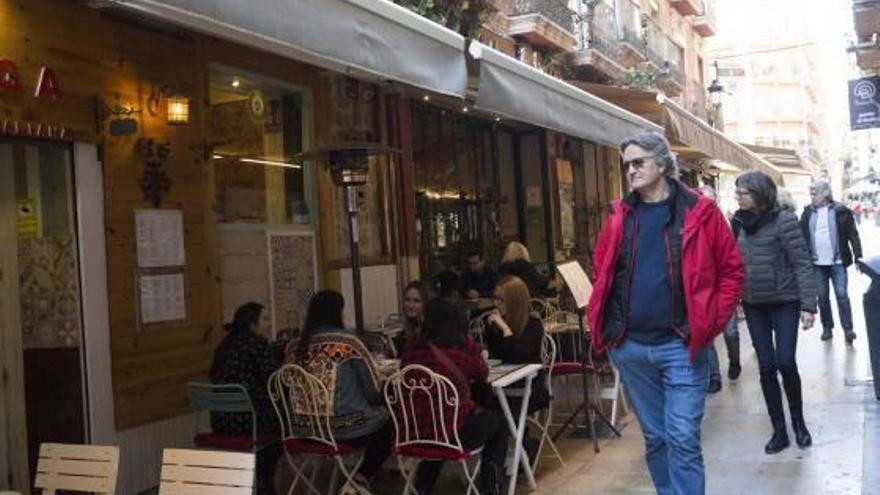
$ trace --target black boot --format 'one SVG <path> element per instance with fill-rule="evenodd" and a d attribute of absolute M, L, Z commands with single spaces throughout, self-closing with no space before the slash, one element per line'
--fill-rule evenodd
<path fill-rule="evenodd" d="M 856 339 L 856 335 L 853 330 L 845 330 L 845 339 L 847 344 L 852 345 L 853 341 Z"/>
<path fill-rule="evenodd" d="M 731 362 L 729 366 L 728 373 L 728 378 L 731 380 L 737 380 L 742 372 L 741 366 L 738 362 L 736 363 Z"/>
<path fill-rule="evenodd" d="M 481 495 L 502 495 L 505 481 L 504 467 L 491 462 L 486 462 L 480 468 L 480 481 L 479 486 Z"/>
<path fill-rule="evenodd" d="M 832 330 L 828 328 L 825 328 L 822 333 L 821 336 L 821 340 L 823 341 L 827 341 L 831 339 L 832 339 L 833 335 L 832 334 Z"/>
<path fill-rule="evenodd" d="M 797 416 L 793 414 L 792 417 L 792 428 L 798 447 L 805 448 L 812 445 L 812 437 L 806 426 L 803 416 Z"/>
<path fill-rule="evenodd" d="M 783 424 L 777 428 L 775 425 L 773 435 L 764 448 L 766 454 L 775 454 L 780 452 L 789 446 L 790 444 L 785 425 Z"/>

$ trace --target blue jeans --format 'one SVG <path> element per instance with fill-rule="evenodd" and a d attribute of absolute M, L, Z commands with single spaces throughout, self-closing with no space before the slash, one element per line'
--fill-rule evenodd
<path fill-rule="evenodd" d="M 644 345 L 627 338 L 622 345 L 609 351 L 610 358 L 619 371 L 644 435 L 646 448 L 646 462 L 658 495 L 701 495 L 705 493 L 705 473 L 702 453 L 700 428 L 704 413 L 708 371 L 707 351 L 703 350 L 698 353 L 695 362 L 690 363 L 688 352 L 682 341 L 677 339 L 660 345 Z"/>
<path fill-rule="evenodd" d="M 768 305 L 743 305 L 751 338 L 759 363 L 760 381 L 768 412 L 775 429 L 785 429 L 785 421 L 781 393 L 777 373 L 781 375 L 792 416 L 802 416 L 802 399 L 801 382 L 796 361 L 796 350 L 799 327 L 800 303 L 788 303 Z"/>
<path fill-rule="evenodd" d="M 824 331 L 830 331 L 835 327 L 831 308 L 829 280 L 833 286 L 842 327 L 847 332 L 851 332 L 853 328 L 853 321 L 851 305 L 847 290 L 848 277 L 846 267 L 840 264 L 828 266 L 815 266 L 819 296 L 819 311 Z"/>

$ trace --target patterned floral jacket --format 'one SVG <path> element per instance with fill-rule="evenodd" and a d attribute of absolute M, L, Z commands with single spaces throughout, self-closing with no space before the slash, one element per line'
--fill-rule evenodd
<path fill-rule="evenodd" d="M 380 378 L 375 361 L 367 348 L 358 338 L 353 330 L 333 328 L 318 328 L 311 337 L 308 349 L 308 359 L 303 367 L 321 380 L 331 394 L 326 398 L 333 413 L 330 422 L 334 437 L 338 440 L 358 438 L 372 433 L 380 429 L 390 418 L 381 393 Z M 297 414 L 312 414 L 311 406 L 298 398 L 294 398 L 294 406 Z M 291 363 L 295 362 L 294 346 L 289 346 L 287 354 L 286 362 Z M 318 404 L 317 409 L 324 409 L 326 404 Z M 308 434 L 307 430 L 300 433 Z"/>

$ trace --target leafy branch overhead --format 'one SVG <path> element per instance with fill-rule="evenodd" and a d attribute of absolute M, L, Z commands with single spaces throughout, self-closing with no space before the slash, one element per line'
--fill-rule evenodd
<path fill-rule="evenodd" d="M 465 36 L 472 37 L 479 33 L 482 25 L 496 8 L 491 0 L 394 0 L 395 3 L 403 6 L 422 16 L 456 31 Z"/>

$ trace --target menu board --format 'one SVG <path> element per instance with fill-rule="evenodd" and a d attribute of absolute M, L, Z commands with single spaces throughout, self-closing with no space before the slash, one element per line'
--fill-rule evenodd
<path fill-rule="evenodd" d="M 174 274 L 148 275 L 140 276 L 139 284 L 140 294 L 140 322 L 144 324 L 186 320 L 185 290 L 184 275 L 180 273 Z"/>
<path fill-rule="evenodd" d="M 135 221 L 138 263 L 138 268 L 153 268 L 185 265 L 184 231 L 183 226 L 183 215 L 181 210 L 153 209 L 140 209 L 135 211 Z"/>

